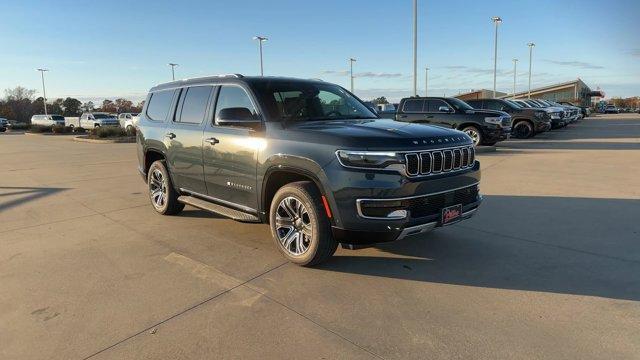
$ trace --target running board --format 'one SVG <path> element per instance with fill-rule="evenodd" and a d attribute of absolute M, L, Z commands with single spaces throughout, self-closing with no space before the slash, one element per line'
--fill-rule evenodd
<path fill-rule="evenodd" d="M 197 208 L 221 215 L 241 222 L 261 222 L 255 215 L 250 214 L 237 210 L 221 205 L 204 200 L 193 196 L 184 195 L 177 198 L 179 202 L 193 206 Z"/>

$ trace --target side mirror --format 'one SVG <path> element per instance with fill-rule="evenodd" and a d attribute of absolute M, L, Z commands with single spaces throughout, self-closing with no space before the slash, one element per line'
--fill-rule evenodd
<path fill-rule="evenodd" d="M 453 112 L 453 109 L 449 108 L 451 107 L 445 106 L 440 106 L 438 109 L 439 113 L 440 112 L 450 113 Z"/>
<path fill-rule="evenodd" d="M 216 124 L 222 126 L 234 126 L 247 127 L 254 128 L 261 124 L 261 120 L 256 117 L 248 108 L 240 107 L 235 107 L 231 108 L 227 108 L 220 110 L 216 118 Z"/>

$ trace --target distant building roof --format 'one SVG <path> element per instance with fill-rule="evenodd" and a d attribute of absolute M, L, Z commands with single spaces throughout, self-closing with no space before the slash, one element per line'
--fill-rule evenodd
<path fill-rule="evenodd" d="M 557 84 L 554 84 L 533 89 L 530 90 L 531 95 L 537 95 L 542 93 L 546 93 L 567 88 L 573 87 L 578 84 L 588 89 L 589 92 L 592 92 L 590 88 L 580 79 L 578 79 Z M 514 94 L 506 94 L 499 96 L 502 98 L 512 97 L 517 98 L 524 97 L 528 95 L 529 91 L 518 92 Z M 597 96 L 596 94 L 592 96 Z"/>

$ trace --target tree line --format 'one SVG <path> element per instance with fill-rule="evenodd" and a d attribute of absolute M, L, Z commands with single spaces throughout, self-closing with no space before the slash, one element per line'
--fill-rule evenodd
<path fill-rule="evenodd" d="M 58 98 L 52 101 L 47 101 L 47 113 L 61 115 L 69 117 L 78 116 L 83 112 L 96 111 L 115 113 L 131 112 L 132 113 L 139 113 L 144 105 L 144 100 L 135 105 L 132 101 L 123 98 L 119 98 L 114 100 L 105 99 L 100 105 L 96 105 L 92 101 L 82 102 L 76 98 L 68 97 L 66 99 Z M 34 97 L 36 90 L 26 88 L 19 86 L 14 88 L 4 90 L 4 98 L 0 99 L 0 117 L 21 122 L 29 123 L 32 116 L 38 114 L 44 114 L 44 105 L 42 97 Z"/>

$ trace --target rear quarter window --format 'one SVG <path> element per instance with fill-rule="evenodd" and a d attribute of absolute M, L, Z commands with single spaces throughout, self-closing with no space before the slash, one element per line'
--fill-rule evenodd
<path fill-rule="evenodd" d="M 149 119 L 156 121 L 163 121 L 165 120 L 170 109 L 174 93 L 174 90 L 165 90 L 161 91 L 157 91 L 152 93 L 148 104 L 146 113 Z"/>

